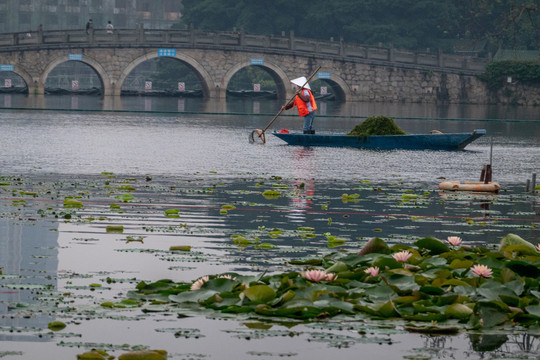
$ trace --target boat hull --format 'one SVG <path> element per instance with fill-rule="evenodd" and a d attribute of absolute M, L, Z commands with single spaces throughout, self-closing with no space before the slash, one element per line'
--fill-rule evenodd
<path fill-rule="evenodd" d="M 346 147 L 385 150 L 403 149 L 408 150 L 462 150 L 469 144 L 480 137 L 486 134 L 486 130 L 482 129 L 478 129 L 470 133 L 422 134 L 396 135 L 376 135 L 364 137 L 334 134 L 312 134 L 290 133 L 283 133 L 273 132 L 272 134 L 284 141 L 290 145 L 311 146 Z"/>

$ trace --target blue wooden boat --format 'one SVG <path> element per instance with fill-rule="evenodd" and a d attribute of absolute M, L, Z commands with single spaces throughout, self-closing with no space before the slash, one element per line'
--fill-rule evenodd
<path fill-rule="evenodd" d="M 275 132 L 271 133 L 290 145 L 307 146 L 347 147 L 383 150 L 403 149 L 408 150 L 462 150 L 469 144 L 480 137 L 486 134 L 486 129 L 477 129 L 470 133 L 444 133 L 422 134 L 392 135 L 376 135 L 364 137 L 335 134 L 312 134 Z"/>

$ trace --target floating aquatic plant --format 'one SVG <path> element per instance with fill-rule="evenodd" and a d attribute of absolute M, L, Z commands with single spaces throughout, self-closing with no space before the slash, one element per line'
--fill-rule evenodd
<path fill-rule="evenodd" d="M 171 251 L 182 251 L 187 252 L 191 251 L 191 246 L 187 245 L 178 245 L 176 246 L 172 246 L 168 249 Z"/>
<path fill-rule="evenodd" d="M 164 212 L 165 215 L 169 217 L 171 217 L 175 215 L 178 215 L 180 210 L 178 209 L 166 209 Z"/>
<path fill-rule="evenodd" d="M 508 234 L 502 239 L 498 248 L 473 247 L 449 248 L 442 241 L 435 238 L 422 239 L 412 246 L 400 244 L 389 247 L 383 240 L 374 238 L 358 253 L 336 252 L 319 259 L 309 259 L 295 264 L 312 264 L 320 267 L 302 271 L 292 271 L 274 275 L 244 276 L 234 273 L 227 277 L 207 276 L 198 279 L 192 285 L 163 281 L 157 285 L 142 283 L 129 295 L 140 301 L 157 299 L 158 294 L 171 294 L 160 298 L 181 305 L 185 303 L 197 303 L 202 307 L 230 313 L 251 313 L 261 316 L 313 319 L 343 315 L 365 314 L 376 319 L 402 319 L 406 321 L 427 321 L 445 331 L 444 323 L 450 321 L 451 325 L 470 330 L 517 324 L 524 326 L 538 326 L 540 319 L 540 255 L 535 246 L 516 235 Z"/>
<path fill-rule="evenodd" d="M 131 192 L 136 190 L 136 188 L 131 185 L 127 184 L 128 185 L 121 185 L 117 187 L 116 188 L 116 189 L 124 191 Z"/>
<path fill-rule="evenodd" d="M 372 117 L 368 117 L 365 121 L 358 125 L 350 132 L 346 135 L 358 136 L 385 135 L 402 135 L 407 133 L 396 125 L 392 118 L 383 116 L 374 116 Z"/>
<path fill-rule="evenodd" d="M 143 236 L 136 236 L 138 237 L 128 235 L 126 238 L 126 243 L 134 242 L 138 242 L 143 243 L 143 241 L 145 237 Z"/>
<path fill-rule="evenodd" d="M 356 193 L 350 194 L 345 193 L 343 194 L 342 195 L 342 199 L 345 201 L 358 199 L 360 196 L 360 195 Z"/>
<path fill-rule="evenodd" d="M 109 354 L 107 352 L 100 350 L 93 349 L 91 351 L 80 354 L 77 355 L 77 360 L 106 360 L 110 358 Z"/>
<path fill-rule="evenodd" d="M 124 226 L 122 225 L 110 225 L 106 226 L 106 232 L 109 233 L 123 233 L 124 229 Z"/>
<path fill-rule="evenodd" d="M 276 199 L 282 194 L 278 191 L 272 190 L 267 190 L 262 193 L 262 194 L 265 198 L 270 199 Z"/>
<path fill-rule="evenodd" d="M 168 358 L 167 351 L 163 350 L 136 350 L 138 351 L 133 351 L 123 354 L 118 357 L 118 360 L 165 360 Z"/>
<path fill-rule="evenodd" d="M 234 244 L 239 246 L 242 247 L 246 247 L 251 245 L 254 244 L 254 241 L 248 239 L 244 236 L 242 235 L 235 234 L 231 235 L 231 237 L 232 241 L 233 239 Z"/>
<path fill-rule="evenodd" d="M 75 199 L 71 197 L 69 197 L 64 200 L 64 207 L 67 208 L 80 208 L 83 206 L 83 202 Z"/>
<path fill-rule="evenodd" d="M 66 326 L 67 325 L 63 322 L 59 321 L 53 321 L 49 323 L 48 324 L 48 328 L 53 331 L 59 331 L 65 328 Z"/>
<path fill-rule="evenodd" d="M 122 195 L 117 195 L 115 198 L 123 202 L 128 202 L 134 200 L 134 196 L 130 194 L 120 194 Z"/>

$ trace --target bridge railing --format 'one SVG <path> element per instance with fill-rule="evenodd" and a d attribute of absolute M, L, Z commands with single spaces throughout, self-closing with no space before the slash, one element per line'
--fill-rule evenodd
<path fill-rule="evenodd" d="M 393 63 L 428 68 L 433 67 L 442 68 L 452 71 L 461 71 L 469 73 L 482 72 L 490 59 L 436 52 L 417 52 L 392 48 L 361 45 L 342 41 L 328 41 L 300 38 L 296 38 L 292 32 L 289 36 L 247 34 L 243 32 L 234 31 L 228 32 L 215 32 L 192 29 L 178 30 L 168 30 L 146 29 L 141 27 L 136 29 L 116 29 L 111 33 L 104 29 L 90 29 L 88 32 L 84 29 L 21 32 L 0 34 L 0 51 L 10 51 L 36 47 L 45 48 L 71 47 L 75 45 L 89 47 L 130 47 L 134 46 L 178 48 L 224 48 L 239 51 L 262 50 L 268 52 L 293 54 L 294 53 L 310 54 L 317 56 L 341 59 L 347 61 L 353 61 L 389 64 Z"/>

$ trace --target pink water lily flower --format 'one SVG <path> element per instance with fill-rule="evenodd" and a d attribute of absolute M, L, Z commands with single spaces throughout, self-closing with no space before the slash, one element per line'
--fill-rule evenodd
<path fill-rule="evenodd" d="M 404 250 L 404 251 L 399 252 L 392 255 L 395 260 L 399 262 L 406 262 L 412 255 L 412 253 L 408 251 Z"/>
<path fill-rule="evenodd" d="M 203 276 L 197 280 L 191 285 L 190 290 L 199 290 L 204 283 L 208 281 L 209 281 L 209 276 Z"/>
<path fill-rule="evenodd" d="M 462 239 L 460 237 L 456 236 L 450 236 L 447 238 L 447 242 L 452 246 L 457 246 L 461 245 L 462 241 Z"/>
<path fill-rule="evenodd" d="M 339 276 L 333 273 L 327 273 L 326 280 L 329 281 L 333 281 L 337 279 L 338 277 Z"/>
<path fill-rule="evenodd" d="M 540 252 L 540 244 L 538 244 L 536 248 L 537 252 Z"/>
<path fill-rule="evenodd" d="M 301 274 L 303 277 L 311 281 L 315 282 L 319 282 L 327 279 L 328 274 L 323 270 L 309 270 L 302 273 Z"/>
<path fill-rule="evenodd" d="M 366 269 L 365 268 L 364 272 L 374 277 L 378 275 L 379 273 L 379 268 L 377 267 L 370 267 Z"/>
<path fill-rule="evenodd" d="M 473 273 L 478 276 L 482 277 L 487 278 L 491 277 L 492 273 L 492 270 L 488 267 L 484 265 L 475 265 L 470 268 Z"/>

